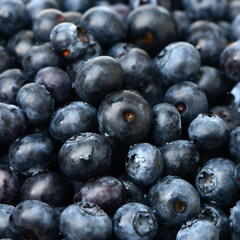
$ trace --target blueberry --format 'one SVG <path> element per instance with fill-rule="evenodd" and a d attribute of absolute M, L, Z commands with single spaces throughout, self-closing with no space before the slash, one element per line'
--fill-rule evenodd
<path fill-rule="evenodd" d="M 177 140 L 167 144 L 160 148 L 160 150 L 163 156 L 164 160 L 164 170 L 163 174 L 166 175 L 171 175 L 175 176 L 188 177 L 196 173 L 197 171 L 198 165 L 200 161 L 200 155 L 195 144 L 187 140 Z"/>
<path fill-rule="evenodd" d="M 188 130 L 189 139 L 193 141 L 196 145 L 202 149 L 209 150 L 219 149 L 228 143 L 229 139 L 230 132 L 229 129 L 227 125 L 221 118 L 216 115 L 211 115 L 202 114 L 200 113 L 190 124 Z"/>
<path fill-rule="evenodd" d="M 34 77 L 37 72 L 41 69 L 45 67 L 51 66 L 55 66 L 60 67 L 62 63 L 62 60 L 53 49 L 50 43 L 44 43 L 46 44 L 38 45 L 34 45 L 29 49 L 27 51 L 24 55 L 23 57 L 22 64 L 24 70 L 27 75 L 31 77 Z"/>
<path fill-rule="evenodd" d="M 14 209 L 10 217 L 10 229 L 13 234 L 20 240 L 30 239 L 43 240 L 47 240 L 51 239 L 53 240 L 57 239 L 58 235 L 58 228 L 57 215 L 54 209 L 47 204 L 37 200 L 27 200 L 19 203 Z"/>
<path fill-rule="evenodd" d="M 25 53 L 34 45 L 35 45 L 36 41 L 34 37 L 34 33 L 32 31 L 28 30 L 22 30 L 18 32 L 9 39 L 7 46 L 7 50 L 14 56 L 15 56 L 20 64 L 22 63 L 22 60 Z"/>
<path fill-rule="evenodd" d="M 133 203 L 128 203 L 119 208 L 113 217 L 113 221 L 114 233 L 117 239 L 124 240 L 130 239 L 135 240 L 149 240 L 153 239 L 157 232 L 158 227 L 157 220 L 153 212 L 149 207 L 145 205 L 140 203 L 135 202 Z"/>
<path fill-rule="evenodd" d="M 20 108 L 12 104 L 0 103 L 0 142 L 11 142 L 15 140 L 19 137 L 25 132 L 26 126 L 26 122 L 24 114 Z"/>
<path fill-rule="evenodd" d="M 153 185 L 161 176 L 164 168 L 164 162 L 163 157 L 160 151 L 154 146 L 148 143 L 139 143 L 141 144 L 137 144 L 130 148 L 127 157 L 125 164 L 126 171 L 131 180 L 137 184 L 145 186 Z"/>
<path fill-rule="evenodd" d="M 231 206 L 236 200 L 238 195 L 238 188 L 235 182 L 234 177 L 234 171 L 237 165 L 232 161 L 228 159 L 224 158 L 214 158 L 207 161 L 201 168 L 196 177 L 196 188 L 201 198 L 205 202 L 215 202 L 218 206 L 223 207 Z"/>
<path fill-rule="evenodd" d="M 102 134 L 106 134 L 115 141 L 125 145 L 132 144 L 142 141 L 147 136 L 150 131 L 152 123 L 152 109 L 146 101 L 141 95 L 136 92 L 128 90 L 121 90 L 107 95 L 101 103 L 98 109 L 98 118 L 99 130 Z"/>
<path fill-rule="evenodd" d="M 153 107 L 153 120 L 152 137 L 153 143 L 157 146 L 162 146 L 169 142 L 179 139 L 181 132 L 182 127 L 181 126 L 181 117 L 176 107 L 175 108 L 172 104 L 166 103 L 159 103 Z"/>
<path fill-rule="evenodd" d="M 179 226 L 192 217 L 193 217 L 199 212 L 200 208 L 200 198 L 195 188 L 188 182 L 178 177 L 168 176 L 163 178 L 157 183 L 150 188 L 149 193 L 149 200 L 152 208 L 157 215 L 161 224 L 169 226 Z"/>
<path fill-rule="evenodd" d="M 28 79 L 22 70 L 18 69 L 14 68 L 16 69 L 10 69 L 5 71 L 0 74 L 0 101 L 3 102 L 12 104 L 16 104 L 16 96 L 18 91 L 28 80 Z"/>
<path fill-rule="evenodd" d="M 87 61 L 77 73 L 75 80 L 75 89 L 77 94 L 82 100 L 92 104 L 98 105 L 104 97 L 107 94 L 113 91 L 120 89 L 123 83 L 123 71 L 120 65 L 114 58 L 107 56 L 100 56 Z"/>
<path fill-rule="evenodd" d="M 19 180 L 17 176 L 13 170 L 6 164 L 0 164 L 0 177 L 1 175 L 0 182 L 0 203 L 9 204 L 15 203 L 18 199 L 19 187 Z"/>
<path fill-rule="evenodd" d="M 199 212 L 198 219 L 202 219 L 207 220 L 213 223 L 218 228 L 219 234 L 219 238 L 222 239 L 226 239 L 229 233 L 230 225 L 228 217 L 223 210 L 214 204 L 204 204 L 202 207 L 201 211 Z"/>
<path fill-rule="evenodd" d="M 46 9 L 41 11 L 34 17 L 32 24 L 32 29 L 34 33 L 35 38 L 40 42 L 49 42 L 50 40 L 50 34 L 53 28 L 60 23 L 65 22 L 66 20 L 63 13 L 59 10 L 55 9 Z"/>
<path fill-rule="evenodd" d="M 189 33 L 188 36 L 187 41 L 194 45 L 199 52 L 201 57 L 201 63 L 204 65 L 210 66 L 214 66 L 218 67 L 219 63 L 220 56 L 227 44 L 227 40 L 224 34 L 221 29 L 216 23 L 209 21 L 204 20 L 200 20 L 192 23 L 189 29 Z"/>
<path fill-rule="evenodd" d="M 207 220 L 203 220 L 195 219 L 194 220 L 190 220 L 185 223 L 181 228 L 177 234 L 176 239 L 177 240 L 193 240 L 191 239 L 198 240 L 203 240 L 201 239 L 208 240 L 219 240 L 219 233 L 217 227 L 211 222 Z"/>
<path fill-rule="evenodd" d="M 79 27 L 72 23 L 66 22 L 65 22 L 55 26 L 52 30 L 50 34 L 50 38 L 52 45 L 56 52 L 57 52 L 66 59 L 72 61 L 76 60 L 84 56 L 85 52 L 86 52 L 90 42 L 90 37 L 88 33 L 84 29 Z"/>
<path fill-rule="evenodd" d="M 60 9 L 59 1 L 53 0 L 40 0 L 42 1 L 36 0 L 27 0 L 26 7 L 30 16 L 32 20 L 43 10 L 47 9 L 51 9 L 55 8 L 56 9 Z"/>
<path fill-rule="evenodd" d="M 91 105 L 81 101 L 77 101 L 75 102 L 71 102 L 55 111 L 52 117 L 49 128 L 50 134 L 56 139 L 63 142 L 65 141 L 74 135 L 85 132 L 90 132 L 96 129 L 97 125 L 97 112 L 96 108 Z"/>
<path fill-rule="evenodd" d="M 90 203 L 83 203 L 79 202 L 74 204 L 70 205 L 64 210 L 60 216 L 60 229 L 63 235 L 69 240 L 75 240 L 84 239 L 93 240 L 97 239 L 102 240 L 109 239 L 112 233 L 112 222 L 108 215 L 98 206 Z"/>
<path fill-rule="evenodd" d="M 125 37 L 126 33 L 126 29 L 124 24 L 122 20 L 118 15 L 118 14 L 109 8 L 107 7 L 100 6 L 96 6 L 89 9 L 82 15 L 81 22 L 81 27 L 91 34 L 101 45 L 106 46 L 110 46 L 115 43 L 120 41 Z M 105 26 L 107 25 L 108 27 Z"/>
<path fill-rule="evenodd" d="M 234 179 L 238 187 L 240 188 L 240 163 L 238 163 L 235 169 L 234 174 Z"/>
<path fill-rule="evenodd" d="M 67 206 L 71 201 L 71 192 L 69 189 L 69 185 L 63 177 L 58 174 L 54 172 L 48 172 L 44 173 L 40 173 L 28 178 L 27 179 L 22 186 L 20 192 L 20 199 L 21 201 L 28 200 L 38 200 L 46 203 L 53 207 Z"/>
<path fill-rule="evenodd" d="M 48 67 L 40 69 L 34 78 L 34 82 L 45 86 L 46 88 L 50 93 L 56 104 L 61 104 L 65 103 L 71 98 L 72 94 L 72 84 L 69 77 L 66 72 L 61 69 L 62 68 L 55 67 L 51 66 L 53 67 Z"/>
<path fill-rule="evenodd" d="M 49 167 L 54 161 L 53 154 L 53 144 L 50 139 L 45 136 L 41 134 L 36 133 L 34 134 L 27 135 L 19 139 L 10 145 L 8 153 L 9 163 L 12 168 L 16 171 L 24 175 L 29 176 Z"/>
<path fill-rule="evenodd" d="M 238 56 L 239 56 L 240 52 L 240 41 L 235 41 L 237 42 L 234 42 L 225 48 L 222 52 L 220 58 L 220 69 L 223 73 L 227 79 L 237 82 L 239 81 L 240 73 L 240 72 L 237 66 L 239 65 L 240 59 Z"/>
<path fill-rule="evenodd" d="M 119 59 L 126 55 L 131 49 L 137 47 L 134 44 L 126 42 L 119 42 L 115 44 L 108 50 L 107 56 L 108 55 L 116 59 Z"/>
<path fill-rule="evenodd" d="M 27 27 L 29 23 L 29 18 L 27 10 L 25 6 L 22 2 L 23 1 L 15 0 L 2 0 L 0 4 L 0 24 L 1 28 L 0 29 L 0 33 L 7 36 L 11 36 L 18 31 L 23 29 Z"/>
<path fill-rule="evenodd" d="M 80 26 L 82 14 L 80 12 L 72 11 L 68 11 L 64 12 L 64 17 L 65 17 L 67 22 L 69 22 L 74 23 L 76 26 Z"/>
<path fill-rule="evenodd" d="M 0 204 L 0 217 L 1 221 L 0 226 L 0 238 L 8 238 L 13 237 L 13 235 L 10 231 L 9 226 L 10 221 L 9 223 L 10 214 L 11 215 L 14 208 L 14 206 L 6 204 Z"/>
<path fill-rule="evenodd" d="M 118 60 L 123 70 L 124 84 L 124 88 L 127 89 L 139 89 L 144 83 L 151 75 L 152 73 L 152 61 L 148 53 L 143 50 L 139 48 L 131 48 L 127 53 L 120 58 Z"/>
<path fill-rule="evenodd" d="M 102 135 L 95 133 L 86 132 L 88 133 L 82 133 L 67 140 L 62 146 L 59 152 L 58 160 L 61 171 L 66 175 L 72 178 L 77 179 L 89 179 L 100 175 L 106 172 L 110 165 L 112 160 L 112 149 L 110 144 L 108 140 Z"/>
<path fill-rule="evenodd" d="M 82 185 L 78 191 L 76 193 L 74 197 L 74 201 L 77 202 L 87 202 L 92 203 L 97 205 L 107 213 L 110 215 L 114 214 L 117 209 L 122 205 L 125 203 L 125 190 L 124 186 L 118 179 L 111 176 L 105 176 L 90 181 Z"/>
<path fill-rule="evenodd" d="M 194 79 L 198 72 L 201 62 L 200 55 L 196 49 L 190 44 L 185 42 L 176 42 L 166 46 L 154 59 L 156 78 L 166 86 L 164 87 L 169 87 L 179 82 L 186 81 L 190 81 Z"/>
<path fill-rule="evenodd" d="M 50 94 L 43 85 L 42 85 L 35 83 L 28 83 L 21 87 L 17 94 L 16 98 L 17 104 L 21 107 L 27 118 L 32 124 L 40 124 L 45 123 L 49 121 L 53 112 L 54 106 L 54 101 Z"/>
<path fill-rule="evenodd" d="M 207 98 L 203 90 L 194 83 L 188 81 L 184 81 L 175 84 L 167 90 L 164 97 L 164 101 L 173 105 L 177 108 L 181 116 L 181 118 L 183 126 L 188 126 L 188 125 L 193 119 L 197 117 L 199 113 L 207 113 L 208 111 L 208 103 Z"/>
<path fill-rule="evenodd" d="M 226 10 L 226 19 L 229 21 L 227 22 L 232 22 L 236 16 L 240 13 L 240 2 L 237 0 L 233 0 L 229 2 Z"/>
<path fill-rule="evenodd" d="M 221 73 L 217 68 L 205 66 L 201 66 L 199 70 L 198 74 L 194 80 L 194 81 L 199 87 L 203 89 L 207 97 L 209 105 L 213 106 L 220 103 L 223 99 L 223 97 L 222 97 L 228 89 L 228 84 L 223 77 Z"/>

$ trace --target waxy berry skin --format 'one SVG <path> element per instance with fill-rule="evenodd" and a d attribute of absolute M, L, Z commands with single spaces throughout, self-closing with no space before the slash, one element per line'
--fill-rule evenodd
<path fill-rule="evenodd" d="M 106 96 L 101 103 L 98 109 L 98 116 L 99 131 L 103 134 L 105 134 L 115 141 L 119 143 L 124 145 L 128 145 L 136 143 L 141 141 L 147 136 L 150 131 L 152 124 L 153 117 L 151 108 L 145 99 L 138 93 L 134 91 L 126 90 L 121 90 L 112 93 Z"/>

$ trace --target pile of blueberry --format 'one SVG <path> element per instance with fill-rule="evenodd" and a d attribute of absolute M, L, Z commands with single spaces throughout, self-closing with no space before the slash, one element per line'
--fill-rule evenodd
<path fill-rule="evenodd" d="M 240 240 L 240 0 L 0 0 L 0 240 L 232 240 Z"/>

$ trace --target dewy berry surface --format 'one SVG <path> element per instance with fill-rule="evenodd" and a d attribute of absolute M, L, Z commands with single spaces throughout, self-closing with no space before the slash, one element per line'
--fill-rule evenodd
<path fill-rule="evenodd" d="M 36 0 L 0 0 L 0 240 L 199 240 L 240 240 L 240 0 Z"/>

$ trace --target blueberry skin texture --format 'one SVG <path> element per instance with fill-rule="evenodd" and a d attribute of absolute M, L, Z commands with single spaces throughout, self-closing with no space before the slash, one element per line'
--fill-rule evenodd
<path fill-rule="evenodd" d="M 214 201 L 218 206 L 223 207 L 228 207 L 232 205 L 236 200 L 239 193 L 237 185 L 234 179 L 234 172 L 236 167 L 236 163 L 228 159 L 224 158 L 214 158 L 207 161 L 201 168 L 196 177 L 195 184 L 198 192 L 201 198 L 205 202 L 209 202 Z"/>
<path fill-rule="evenodd" d="M 83 66 L 77 73 L 75 80 L 75 89 L 77 94 L 82 100 L 87 102 L 91 104 L 98 105 L 104 97 L 107 94 L 113 91 L 120 89 L 123 83 L 123 71 L 120 65 L 114 58 L 107 56 L 100 56 L 86 62 Z"/>
<path fill-rule="evenodd" d="M 164 160 L 162 155 L 160 151 L 154 145 L 147 143 L 141 143 L 135 145 L 129 149 L 125 163 L 125 168 L 128 175 L 132 181 L 139 185 L 145 186 L 149 186 L 154 184 L 161 177 L 164 167 Z"/>
<path fill-rule="evenodd" d="M 128 42 L 119 42 L 115 44 L 108 50 L 107 55 L 112 57 L 116 59 L 119 59 L 128 53 L 132 48 L 136 48 L 137 47 L 133 44 Z"/>
<path fill-rule="evenodd" d="M 9 147 L 8 154 L 9 162 L 10 166 L 16 171 L 24 175 L 29 176 L 38 172 L 50 166 L 54 160 L 53 155 L 53 144 L 50 139 L 42 134 L 36 133 L 34 134 L 27 135 L 12 143 Z"/>
<path fill-rule="evenodd" d="M 90 42 L 90 37 L 88 33 L 83 29 L 70 22 L 65 22 L 57 25 L 53 28 L 50 34 L 50 40 L 54 49 L 57 52 L 67 60 L 72 61 L 78 60 L 78 59 L 83 57 L 86 52 Z"/>
<path fill-rule="evenodd" d="M 151 76 L 152 72 L 152 60 L 150 57 L 147 52 L 139 48 L 131 48 L 125 55 L 118 59 L 119 62 L 123 70 L 124 82 L 124 89 L 138 89 L 142 86 L 149 76 Z"/>
<path fill-rule="evenodd" d="M 16 57 L 20 65 L 22 63 L 22 59 L 24 55 L 27 51 L 29 49 L 36 43 L 36 39 L 34 38 L 34 34 L 32 31 L 28 30 L 22 30 L 18 32 L 9 39 L 7 45 L 7 49 L 12 55 Z"/>
<path fill-rule="evenodd" d="M 81 22 L 81 27 L 91 34 L 102 46 L 110 46 L 117 42 L 121 41 L 125 36 L 126 34 L 126 28 L 122 20 L 118 14 L 109 8 L 108 7 L 100 6 L 96 6 L 89 9 L 82 15 Z"/>
<path fill-rule="evenodd" d="M 199 2 L 198 0 L 182 0 L 182 3 L 185 9 L 191 13 L 195 19 L 205 19 L 210 20 L 214 22 L 215 21 L 223 18 L 225 14 L 228 3 L 228 1 L 226 0 L 222 0 L 220 1 L 216 0 L 212 1 L 204 0 Z"/>
<path fill-rule="evenodd" d="M 203 89 L 207 97 L 209 105 L 213 106 L 220 103 L 222 101 L 222 97 L 228 89 L 228 84 L 225 80 L 220 72 L 217 68 L 205 66 L 201 66 L 203 67 L 200 67 L 199 71 L 194 81 L 197 85 Z"/>
<path fill-rule="evenodd" d="M 86 133 L 82 133 L 67 140 L 62 146 L 59 152 L 58 159 L 59 166 L 62 172 L 66 175 L 72 178 L 77 179 L 89 179 L 100 175 L 107 171 L 111 163 L 112 159 L 112 149 L 109 141 L 102 135 L 95 133 L 88 132 Z"/>
<path fill-rule="evenodd" d="M 184 42 L 175 42 L 177 43 L 172 43 L 168 45 L 154 58 L 155 70 L 156 77 L 158 81 L 162 82 L 164 86 L 168 88 L 176 83 L 183 81 L 189 81 L 193 80 L 196 76 L 200 67 L 201 63 L 200 55 L 198 51 L 191 44 Z"/>
<path fill-rule="evenodd" d="M 230 209 L 230 217 L 229 215 L 231 234 L 231 239 L 233 240 L 237 240 L 239 239 L 240 229 L 239 225 L 240 217 L 239 218 L 240 214 L 240 201 L 238 201 L 233 208 Z"/>
<path fill-rule="evenodd" d="M 19 203 L 14 209 L 10 217 L 10 229 L 14 235 L 17 239 L 22 240 L 26 239 L 43 240 L 47 240 L 51 239 L 53 240 L 57 239 L 58 235 L 58 226 L 57 215 L 54 209 L 47 204 L 37 200 L 27 200 Z"/>
<path fill-rule="evenodd" d="M 217 67 L 219 66 L 219 62 L 220 56 L 222 52 L 227 45 L 228 42 L 220 26 L 213 22 L 204 20 L 200 20 L 192 23 L 189 29 L 189 31 L 187 41 L 196 47 L 196 48 L 199 52 L 201 57 L 201 61 L 202 65 L 213 66 Z"/>
<path fill-rule="evenodd" d="M 176 29 L 176 25 L 169 11 L 163 7 L 150 5 L 143 5 L 133 10 L 128 16 L 127 20 L 128 32 L 128 36 L 131 42 L 135 44 L 146 51 L 152 56 L 154 56 L 159 53 L 159 51 L 171 42 L 175 41 L 177 32 Z"/>
<path fill-rule="evenodd" d="M 199 113 L 207 113 L 208 111 L 208 103 L 207 98 L 204 92 L 197 84 L 188 81 L 184 81 L 175 84 L 167 90 L 164 97 L 164 101 L 173 105 L 177 108 L 181 116 L 181 118 L 183 126 L 188 126 L 188 125 L 193 119 L 197 117 Z"/>
<path fill-rule="evenodd" d="M 19 69 L 15 68 L 16 69 L 10 69 L 5 71 L 0 74 L 0 101 L 3 102 L 16 105 L 16 96 L 18 91 L 28 80 L 23 71 Z"/>
<path fill-rule="evenodd" d="M 150 188 L 148 196 L 151 207 L 155 212 L 158 217 L 160 223 L 167 226 L 179 226 L 192 217 L 193 217 L 199 212 L 200 208 L 200 198 L 198 193 L 194 187 L 188 182 L 178 177 L 166 176 L 157 183 Z"/>
<path fill-rule="evenodd" d="M 237 66 L 239 66 L 240 62 L 240 57 L 239 59 L 240 51 L 240 40 L 234 42 L 225 48 L 221 54 L 220 59 L 220 70 L 222 71 L 226 78 L 232 81 L 239 82 L 240 80 L 240 71 Z"/>
<path fill-rule="evenodd" d="M 38 13 L 32 21 L 32 29 L 34 33 L 34 35 L 38 42 L 49 42 L 50 40 L 50 34 L 53 28 L 58 24 L 66 21 L 66 20 L 63 13 L 59 10 L 55 9 L 44 9 Z"/>
<path fill-rule="evenodd" d="M 26 180 L 23 184 L 20 191 L 20 199 L 21 201 L 28 200 L 38 200 L 46 203 L 53 207 L 67 206 L 71 201 L 72 194 L 70 190 L 70 187 L 68 183 L 60 174 L 53 172 L 48 172 L 44 173 L 40 173 L 26 179 Z"/>
<path fill-rule="evenodd" d="M 97 239 L 102 240 L 109 239 L 112 233 L 112 222 L 108 215 L 98 206 L 90 203 L 85 203 L 79 202 L 74 204 L 70 205 L 64 210 L 60 216 L 60 230 L 64 236 L 69 240 L 78 240 L 80 239 L 97 240 Z"/>
<path fill-rule="evenodd" d="M 50 134 L 56 139 L 62 142 L 64 142 L 71 137 L 80 133 L 89 132 L 94 131 L 97 127 L 97 109 L 93 106 L 87 103 L 80 101 L 72 102 L 62 107 L 57 109 L 54 113 L 51 120 L 49 128 Z"/>
<path fill-rule="evenodd" d="M 19 185 L 19 180 L 17 176 L 13 170 L 6 164 L 0 164 L 0 177 L 1 175 L 0 182 L 0 203 L 9 204 L 14 204 L 18 198 L 20 183 Z"/>
<path fill-rule="evenodd" d="M 197 172 L 198 165 L 200 161 L 200 155 L 197 148 L 195 144 L 190 141 L 186 140 L 177 140 L 170 143 L 163 146 L 163 147 L 159 148 L 163 156 L 164 160 L 164 170 L 163 175 L 170 175 L 183 177 L 187 177 L 192 175 Z"/>
<path fill-rule="evenodd" d="M 240 113 L 234 109 L 231 108 L 227 106 L 216 106 L 210 110 L 210 113 L 216 114 L 225 121 L 228 126 L 229 130 L 231 131 L 236 128 L 236 127 L 240 125 Z"/>
<path fill-rule="evenodd" d="M 59 1 L 53 0 L 41 0 L 43 1 L 35 0 L 31 0 L 29 1 L 27 0 L 26 5 L 26 7 L 30 16 L 31 19 L 33 20 L 41 11 L 49 8 L 54 9 L 52 8 L 59 9 L 60 9 Z"/>
<path fill-rule="evenodd" d="M 81 186 L 74 196 L 74 202 L 86 202 L 95 204 L 105 211 L 109 216 L 110 216 L 115 213 L 116 210 L 125 203 L 125 188 L 124 186 L 118 179 L 111 176 L 104 176 L 87 182 Z"/>
<path fill-rule="evenodd" d="M 9 225 L 10 221 L 9 223 L 10 214 L 11 215 L 14 208 L 14 206 L 6 204 L 0 204 L 0 217 L 1 221 L 0 226 L 0 238 L 9 238 L 13 237 L 13 235 L 10 231 Z"/>
<path fill-rule="evenodd" d="M 62 64 L 62 60 L 60 56 L 54 51 L 50 43 L 44 43 L 46 44 L 38 45 L 33 45 L 24 55 L 22 60 L 22 64 L 24 71 L 29 77 L 33 78 L 37 72 L 41 69 L 45 67 L 51 66 L 55 66 L 60 67 Z"/>
<path fill-rule="evenodd" d="M 133 240 L 149 240 L 153 239 L 157 232 L 158 228 L 157 220 L 151 208 L 141 203 L 134 202 L 132 203 L 128 203 L 119 208 L 115 214 L 113 218 L 114 233 L 117 239 L 122 240 L 132 239 Z"/>
<path fill-rule="evenodd" d="M 27 10 L 25 6 L 22 2 L 23 1 L 13 0 L 2 0 L 0 6 L 0 13 L 1 11 L 0 18 L 0 24 L 1 26 L 0 33 L 5 36 L 11 36 L 18 31 L 23 29 L 27 27 L 29 23 L 29 18 Z"/>
<path fill-rule="evenodd" d="M 92 7 L 93 3 L 94 2 L 89 1 L 77 0 L 62 0 L 60 1 L 62 9 L 65 11 L 71 11 L 83 13 L 84 12 L 91 7 Z"/>
<path fill-rule="evenodd" d="M 218 228 L 219 234 L 219 238 L 222 239 L 226 239 L 229 233 L 230 227 L 230 223 L 228 217 L 223 210 L 214 204 L 204 204 L 198 216 L 198 220 L 199 219 L 207 220 L 213 223 Z"/>
<path fill-rule="evenodd" d="M 15 140 L 19 137 L 25 132 L 26 128 L 26 120 L 24 114 L 21 109 L 17 106 L 10 104 L 4 103 L 0 103 L 0 142 L 11 142 Z"/>
<path fill-rule="evenodd" d="M 190 124 L 188 128 L 188 133 L 189 139 L 193 141 L 199 148 L 206 150 L 210 150 L 219 149 L 219 148 L 224 146 L 228 143 L 229 139 L 230 133 L 229 129 L 226 123 L 217 115 L 210 115 L 202 114 L 200 113 Z"/>
<path fill-rule="evenodd" d="M 49 121 L 52 115 L 54 108 L 54 101 L 50 94 L 47 90 L 45 86 L 35 83 L 29 83 L 21 87 L 18 92 L 16 98 L 17 103 L 21 108 L 26 115 L 27 118 L 30 123 L 35 124 L 41 124 L 45 123 Z"/>
<path fill-rule="evenodd" d="M 150 131 L 152 126 L 152 122 L 153 118 L 152 113 L 152 109 L 144 98 L 138 93 L 134 91 L 126 90 L 119 90 L 121 91 L 114 92 L 106 96 L 99 106 L 97 118 L 98 118 L 99 130 L 102 134 L 106 134 L 112 139 L 116 142 L 124 145 L 128 145 L 143 141 Z"/>
<path fill-rule="evenodd" d="M 72 94 L 72 84 L 70 79 L 67 73 L 60 68 L 52 66 L 44 68 L 43 68 L 35 75 L 34 82 L 45 86 L 46 88 L 50 93 L 56 104 L 62 104 L 67 102 L 71 98 Z"/>
<path fill-rule="evenodd" d="M 233 130 L 231 131 L 230 136 L 229 142 L 228 149 L 231 155 L 238 164 L 240 161 L 240 126 L 237 127 Z"/>
<path fill-rule="evenodd" d="M 162 146 L 169 142 L 179 139 L 181 132 L 182 127 L 181 126 L 181 117 L 176 107 L 175 108 L 172 104 L 166 103 L 158 103 L 160 104 L 156 104 L 153 108 L 153 121 L 152 134 L 152 138 L 154 145 L 159 146 L 157 147 Z"/>
<path fill-rule="evenodd" d="M 219 240 L 219 233 L 217 227 L 211 222 L 207 220 L 203 220 L 193 219 L 195 220 L 190 220 L 185 223 L 180 229 L 178 233 L 177 232 L 176 240 L 193 240 L 191 239 L 198 240 L 203 240 L 201 239 L 208 240 Z"/>

